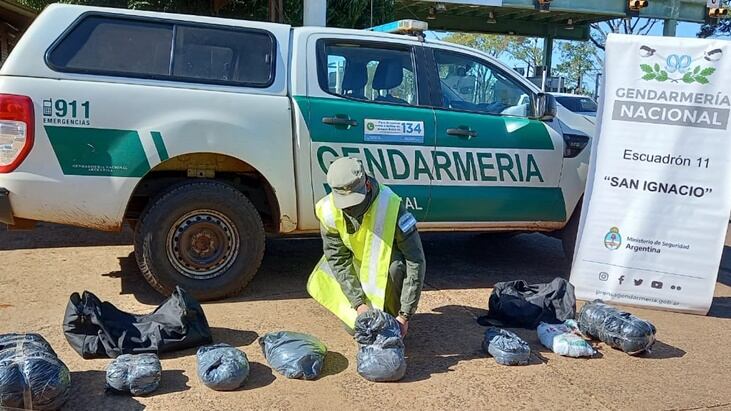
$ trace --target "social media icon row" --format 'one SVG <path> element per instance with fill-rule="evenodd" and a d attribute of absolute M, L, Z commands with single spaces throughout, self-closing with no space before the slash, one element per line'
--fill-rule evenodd
<path fill-rule="evenodd" d="M 650 281 L 650 287 L 654 289 L 663 289 L 666 285 L 661 281 Z M 599 280 L 607 282 L 610 278 L 610 275 L 606 272 L 599 272 Z M 640 287 L 644 283 L 644 279 L 640 278 L 633 278 L 632 281 L 635 287 Z M 619 275 L 618 281 L 621 286 L 627 279 L 625 275 Z M 681 291 L 683 286 L 677 285 L 671 285 L 670 289 L 677 291 Z"/>

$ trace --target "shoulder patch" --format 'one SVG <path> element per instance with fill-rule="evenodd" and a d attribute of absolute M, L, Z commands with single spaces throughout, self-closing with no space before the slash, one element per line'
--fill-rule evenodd
<path fill-rule="evenodd" d="M 414 216 L 410 212 L 406 212 L 402 214 L 398 221 L 398 225 L 400 230 L 404 233 L 408 233 L 415 228 L 417 222 Z"/>

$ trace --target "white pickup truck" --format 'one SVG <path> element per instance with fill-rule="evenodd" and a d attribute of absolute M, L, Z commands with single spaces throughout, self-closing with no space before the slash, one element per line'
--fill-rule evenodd
<path fill-rule="evenodd" d="M 400 195 L 424 231 L 536 231 L 564 234 L 565 249 L 571 254 L 587 171 L 593 124 L 567 110 L 510 69 L 477 50 L 422 38 L 423 22 L 403 21 L 390 25 L 397 34 L 375 31 L 291 26 L 258 22 L 56 4 L 43 11 L 19 42 L 0 71 L 0 222 L 19 227 L 41 221 L 118 231 L 127 220 L 136 231 L 136 255 L 142 273 L 155 289 L 168 294 L 178 283 L 203 300 L 226 297 L 242 290 L 257 272 L 264 253 L 266 234 L 285 236 L 319 232 L 312 205 L 328 191 L 325 178 L 328 165 L 340 156 L 361 157 L 368 171 Z"/>

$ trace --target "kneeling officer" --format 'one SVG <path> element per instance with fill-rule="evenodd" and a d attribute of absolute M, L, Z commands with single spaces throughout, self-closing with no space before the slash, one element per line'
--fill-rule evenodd
<path fill-rule="evenodd" d="M 366 311 L 371 307 L 383 310 L 395 316 L 401 327 L 402 336 L 407 333 L 409 319 L 417 309 L 425 274 L 425 258 L 415 219 L 403 206 L 401 198 L 385 185 L 380 185 L 374 178 L 367 175 L 360 160 L 352 158 L 341 158 L 332 163 L 327 174 L 327 182 L 333 190 L 316 204 L 316 214 L 321 224 L 324 255 L 309 278 L 307 288 L 310 295 L 352 329 L 358 314 Z"/>

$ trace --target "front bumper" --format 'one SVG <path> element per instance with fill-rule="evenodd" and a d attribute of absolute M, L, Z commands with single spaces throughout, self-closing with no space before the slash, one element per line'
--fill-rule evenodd
<path fill-rule="evenodd" d="M 9 198 L 9 192 L 7 189 L 0 187 L 0 223 L 4 223 L 10 225 L 14 225 L 15 223 Z"/>

